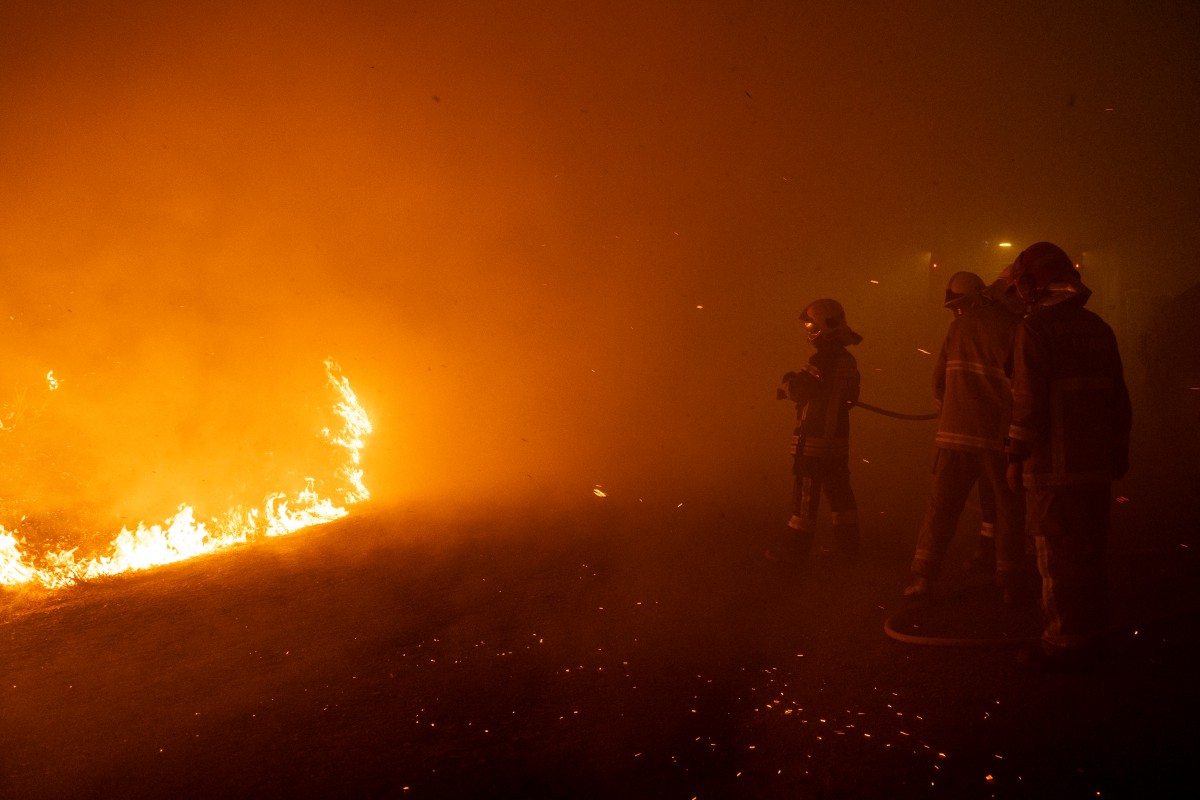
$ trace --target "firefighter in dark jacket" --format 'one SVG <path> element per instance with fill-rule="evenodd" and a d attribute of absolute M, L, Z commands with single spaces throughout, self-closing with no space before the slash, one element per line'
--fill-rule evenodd
<path fill-rule="evenodd" d="M 794 533 L 794 552 L 799 560 L 805 560 L 812 549 L 821 493 L 828 499 L 832 512 L 834 553 L 845 556 L 855 556 L 860 545 L 856 500 L 850 483 L 849 462 L 849 412 L 859 395 L 860 378 L 856 360 L 845 348 L 860 343 L 863 338 L 849 328 L 842 305 L 831 299 L 819 299 L 808 305 L 801 316 L 809 343 L 816 349 L 804 369 L 784 375 L 778 396 L 796 402 L 797 422 L 792 441 L 794 485 L 792 515 L 787 525 Z"/>
<path fill-rule="evenodd" d="M 971 489 L 977 485 L 982 509 L 983 522 L 975 559 L 994 566 L 997 583 L 1003 588 L 1006 603 L 1018 599 L 1018 585 L 1025 554 L 1022 513 L 1019 496 L 1007 486 L 1004 445 L 1011 414 L 1011 385 L 1006 371 L 1020 315 L 995 294 L 1001 287 L 985 287 L 983 280 L 972 272 L 959 272 L 949 278 L 944 305 L 955 313 L 934 369 L 934 396 L 939 412 L 932 488 L 911 565 L 912 578 L 903 593 L 907 597 L 924 597 L 936 579 Z"/>
<path fill-rule="evenodd" d="M 1013 358 L 1013 412 L 1007 447 L 1009 456 L 1008 479 L 1013 488 L 1025 490 L 1027 532 L 1034 537 L 1042 585 L 1043 629 L 1039 644 L 1020 653 L 1023 664 L 1041 667 L 1073 667 L 1087 663 L 1110 626 L 1105 554 L 1110 525 L 1111 482 L 1127 472 L 1132 413 L 1116 339 L 1111 327 L 1084 306 L 1090 294 L 1069 257 L 1058 246 L 1042 241 L 1024 250 L 1013 264 L 1013 283 L 1029 311 L 1017 332 Z"/>

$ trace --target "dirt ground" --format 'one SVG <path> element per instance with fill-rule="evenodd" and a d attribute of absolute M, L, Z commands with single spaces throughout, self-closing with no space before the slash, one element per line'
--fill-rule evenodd
<path fill-rule="evenodd" d="M 304 797 L 554 798 L 1193 797 L 1200 585 L 1197 524 L 1118 503 L 1113 547 L 1114 589 L 1127 634 L 1107 660 L 1082 674 L 1040 674 L 1014 664 L 1015 644 L 1037 633 L 1037 611 L 1004 609 L 988 583 L 957 572 L 927 605 L 907 607 L 901 597 L 914 519 L 876 512 L 862 560 L 847 564 L 821 554 L 802 572 L 781 569 L 760 555 L 779 519 L 778 509 L 737 510 L 712 501 L 658 509 L 598 501 L 555 513 L 513 513 L 485 523 L 449 522 L 417 508 L 364 508 L 345 521 L 223 554 L 40 597 L 8 592 L 0 609 L 0 798 Z M 911 637 L 1000 640 L 953 647 L 899 641 L 884 633 L 886 622 Z"/>

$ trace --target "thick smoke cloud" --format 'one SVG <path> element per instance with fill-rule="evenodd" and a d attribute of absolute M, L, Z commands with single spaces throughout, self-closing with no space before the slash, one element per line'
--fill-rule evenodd
<path fill-rule="evenodd" d="M 869 402 L 925 411 L 930 363 L 947 320 L 938 305 L 943 270 L 1002 268 L 998 241 L 1056 240 L 1074 254 L 1098 253 L 1124 269 L 1111 294 L 1151 281 L 1140 297 L 1181 292 L 1193 279 L 1196 232 L 1197 12 L 1174 5 L 925 3 L 582 3 L 14 3 L 0 11 L 1 248 L 5 385 L 34 399 L 51 369 L 63 384 L 39 417 L 12 431 L 4 496 L 47 510 L 84 506 L 122 518 L 160 515 L 184 500 L 218 506 L 302 473 L 322 416 L 322 359 L 337 358 L 378 426 L 367 453 L 368 485 L 384 499 L 422 498 L 481 510 L 502 497 L 586 497 L 596 484 L 616 495 L 671 503 L 715 491 L 730 497 L 775 499 L 786 490 L 788 412 L 771 398 L 777 376 L 806 357 L 795 317 L 816 296 L 840 297 L 866 341 L 858 350 Z M 867 485 L 890 486 L 927 460 L 930 432 L 864 417 L 855 441 Z"/>

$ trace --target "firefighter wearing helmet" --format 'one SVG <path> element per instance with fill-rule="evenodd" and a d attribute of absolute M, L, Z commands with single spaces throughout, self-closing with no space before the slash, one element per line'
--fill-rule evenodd
<path fill-rule="evenodd" d="M 1006 603 L 1021 599 L 1020 587 L 1028 585 L 1020 497 L 1007 486 L 1004 445 L 1011 414 L 1011 388 L 1006 368 L 1021 315 L 996 298 L 978 275 L 961 271 L 949 277 L 944 304 L 954 314 L 933 371 L 933 392 L 939 415 L 931 492 L 919 531 L 911 568 L 912 578 L 902 594 L 914 598 L 926 596 L 939 573 L 971 489 L 977 485 L 982 514 L 982 525 L 970 566 L 983 570 L 995 570 L 997 582 L 1003 590 Z"/>
<path fill-rule="evenodd" d="M 977 274 L 967 271 L 961 271 L 953 274 L 949 279 L 945 293 L 944 307 L 950 310 L 957 316 L 962 316 L 966 310 L 975 305 L 985 289 L 984 281 Z"/>
<path fill-rule="evenodd" d="M 1104 552 L 1110 527 L 1111 481 L 1126 474 L 1132 413 L 1116 339 L 1111 327 L 1084 306 L 1091 294 L 1066 252 L 1048 242 L 1038 242 L 1021 253 L 1013 264 L 1012 282 L 1029 312 L 1017 330 L 1012 366 L 1013 412 L 1008 437 L 1008 479 L 1014 491 L 1024 490 L 1027 530 L 1034 540 L 1042 582 L 1043 628 L 1039 644 L 1020 653 L 1023 664 L 1044 668 L 1071 668 L 1084 665 L 1095 653 L 1110 623 Z"/>
<path fill-rule="evenodd" d="M 834 553 L 847 556 L 854 556 L 860 547 L 856 500 L 850 483 L 849 462 L 849 412 L 859 395 L 860 378 L 856 360 L 845 348 L 859 343 L 863 338 L 849 328 L 842 305 L 833 299 L 818 299 L 807 306 L 800 317 L 808 340 L 815 350 L 802 370 L 785 374 L 777 394 L 780 399 L 789 399 L 796 404 L 796 425 L 792 441 L 794 485 L 793 494 L 793 513 L 788 523 L 790 534 L 786 549 L 797 562 L 807 559 L 813 544 L 821 494 L 828 499 L 832 512 Z"/>

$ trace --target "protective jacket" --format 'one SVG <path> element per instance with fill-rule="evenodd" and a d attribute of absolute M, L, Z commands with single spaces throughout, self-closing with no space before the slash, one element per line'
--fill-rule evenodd
<path fill-rule="evenodd" d="M 951 324 L 937 361 L 933 376 L 935 401 L 939 410 L 939 420 L 935 443 L 939 448 L 954 449 L 1003 451 L 1011 413 L 1012 399 L 1010 382 L 1006 371 L 1020 317 L 1001 304 L 985 300 L 954 319 Z"/>
<path fill-rule="evenodd" d="M 1007 447 L 1011 459 L 1023 461 L 1023 485 L 1031 490 L 1104 483 L 1124 475 L 1127 467 L 1132 412 L 1115 336 L 1111 328 L 1098 316 L 1084 307 L 1090 292 L 1080 285 L 1063 294 L 1046 299 L 1023 320 L 1017 331 L 1013 359 L 1014 406 Z"/>
<path fill-rule="evenodd" d="M 855 358 L 841 344 L 819 344 L 805 369 L 797 373 L 789 373 L 784 378 L 784 389 L 797 408 L 797 422 L 792 441 L 792 453 L 796 458 L 795 471 L 799 474 L 805 471 L 805 462 L 832 462 L 844 465 L 849 461 L 849 410 L 859 396 L 860 376 Z"/>

